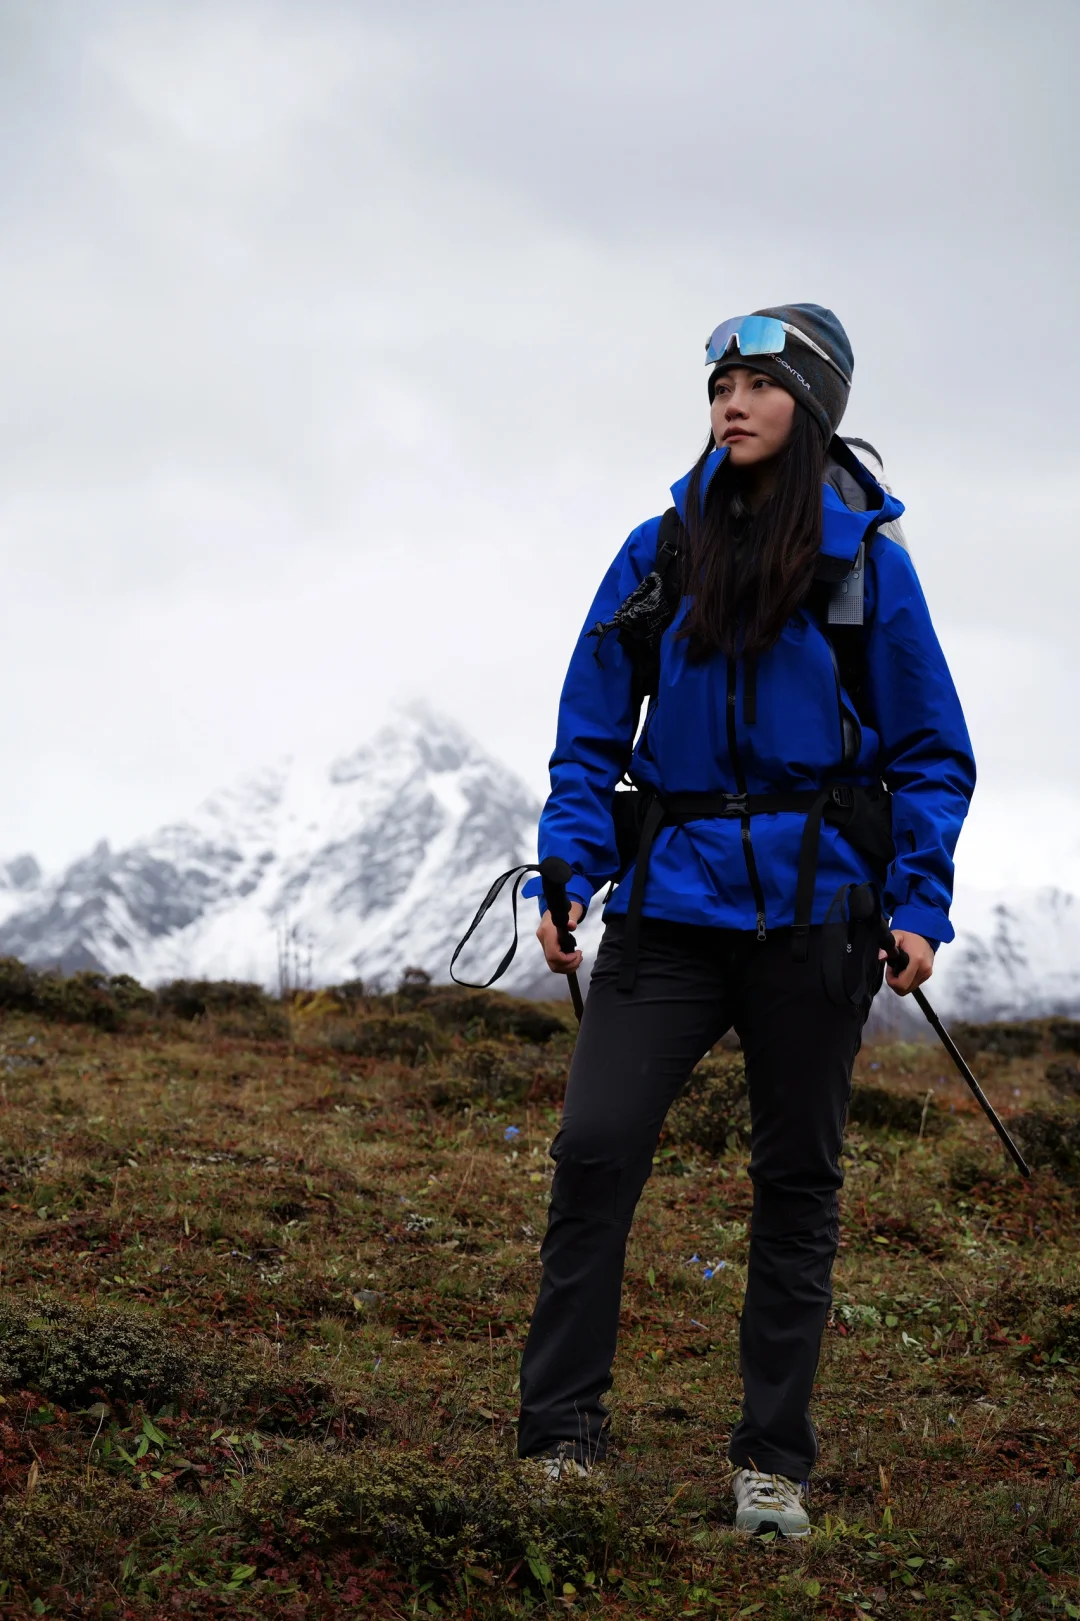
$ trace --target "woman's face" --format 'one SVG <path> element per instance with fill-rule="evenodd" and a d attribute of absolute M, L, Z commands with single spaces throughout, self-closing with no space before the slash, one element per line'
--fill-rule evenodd
<path fill-rule="evenodd" d="M 783 449 L 790 436 L 796 407 L 795 399 L 788 391 L 763 373 L 741 366 L 728 369 L 717 378 L 711 409 L 711 425 L 716 446 L 727 449 L 731 464 L 738 467 L 748 467 L 767 461 Z"/>

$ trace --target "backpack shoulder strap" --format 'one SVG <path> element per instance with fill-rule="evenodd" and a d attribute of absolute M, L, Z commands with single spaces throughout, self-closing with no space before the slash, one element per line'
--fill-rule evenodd
<path fill-rule="evenodd" d="M 656 550 L 651 569 L 622 603 L 609 620 L 598 623 L 587 633 L 598 642 L 594 655 L 599 661 L 604 640 L 610 632 L 617 631 L 620 643 L 629 657 L 632 670 L 632 696 L 635 714 L 639 715 L 644 697 L 656 693 L 659 677 L 659 650 L 662 637 L 678 610 L 681 591 L 679 568 L 675 566 L 684 533 L 676 508 L 670 507 L 661 517 L 658 528 Z"/>
<path fill-rule="evenodd" d="M 661 579 L 666 581 L 671 566 L 678 554 L 679 545 L 683 530 L 683 526 L 676 508 L 672 505 L 662 515 L 659 528 L 657 549 L 654 567 Z"/>
<path fill-rule="evenodd" d="M 867 530 L 856 557 L 847 574 L 839 579 L 818 578 L 811 600 L 816 607 L 816 617 L 820 628 L 832 646 L 841 683 L 850 697 L 861 723 L 869 719 L 866 692 L 866 632 L 864 586 L 867 557 L 878 535 L 879 522 L 873 522 Z"/>
<path fill-rule="evenodd" d="M 634 644 L 631 649 L 634 666 L 634 696 L 639 712 L 642 703 L 657 692 L 659 681 L 660 639 L 677 611 L 680 597 L 679 570 L 676 566 L 684 530 L 676 508 L 672 505 L 661 517 L 653 572 L 659 579 L 663 600 L 663 609 L 647 642 Z"/>

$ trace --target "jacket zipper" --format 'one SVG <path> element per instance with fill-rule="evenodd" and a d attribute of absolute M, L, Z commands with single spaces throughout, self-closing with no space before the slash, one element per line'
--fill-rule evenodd
<path fill-rule="evenodd" d="M 738 794 L 745 800 L 747 793 L 747 785 L 737 744 L 736 725 L 736 702 L 737 662 L 729 657 L 727 663 L 726 724 L 729 753 L 735 775 Z M 741 821 L 741 838 L 747 873 L 757 912 L 757 940 L 762 943 L 766 938 L 765 900 L 751 840 L 751 820 L 749 812 L 744 812 Z"/>

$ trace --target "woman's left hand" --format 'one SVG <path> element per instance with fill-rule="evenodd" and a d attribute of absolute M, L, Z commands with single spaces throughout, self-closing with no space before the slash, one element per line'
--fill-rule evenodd
<path fill-rule="evenodd" d="M 890 988 L 899 995 L 906 995 L 931 977 L 934 963 L 935 951 L 925 938 L 913 932 L 896 931 L 894 936 L 896 943 L 908 956 L 908 966 L 901 975 L 895 975 L 891 969 L 887 969 L 886 980 Z M 879 960 L 886 960 L 886 953 L 883 949 L 879 953 Z"/>

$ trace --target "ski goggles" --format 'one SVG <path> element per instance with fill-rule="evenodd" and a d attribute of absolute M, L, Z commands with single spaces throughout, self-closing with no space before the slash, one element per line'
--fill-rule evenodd
<path fill-rule="evenodd" d="M 782 353 L 789 335 L 806 346 L 822 359 L 850 386 L 851 379 L 830 356 L 797 327 L 772 316 L 750 315 L 725 321 L 716 327 L 707 343 L 706 352 L 706 365 L 713 365 L 723 360 L 733 345 L 743 358 L 759 355 L 776 355 Z"/>

